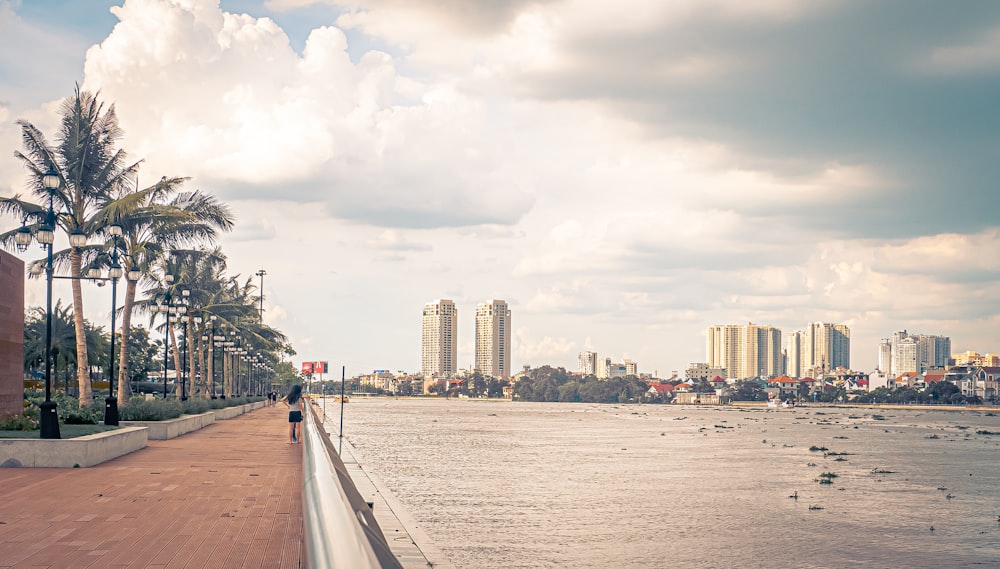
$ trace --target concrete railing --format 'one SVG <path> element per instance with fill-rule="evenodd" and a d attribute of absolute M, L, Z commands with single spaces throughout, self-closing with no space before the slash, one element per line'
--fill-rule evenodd
<path fill-rule="evenodd" d="M 305 566 L 310 569 L 403 569 L 392 552 L 369 506 L 357 490 L 313 408 L 307 401 L 306 425 L 303 430 L 304 448 L 304 462 L 303 510 L 305 545 Z"/>

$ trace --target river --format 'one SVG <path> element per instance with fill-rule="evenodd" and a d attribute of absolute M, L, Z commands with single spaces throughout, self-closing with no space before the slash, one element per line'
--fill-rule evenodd
<path fill-rule="evenodd" d="M 344 433 L 362 464 L 380 476 L 455 566 L 461 569 L 568 567 L 572 568 L 749 567 L 773 568 L 912 567 L 996 567 L 1000 562 L 1000 411 L 885 410 L 809 407 L 782 409 L 653 405 L 613 405 L 429 399 L 354 399 L 345 406 Z"/>

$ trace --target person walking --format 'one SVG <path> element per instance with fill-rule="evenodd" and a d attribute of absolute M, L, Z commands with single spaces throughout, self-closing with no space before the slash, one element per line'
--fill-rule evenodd
<path fill-rule="evenodd" d="M 293 386 L 288 394 L 281 399 L 289 408 L 289 444 L 299 444 L 302 435 L 300 425 L 303 419 L 304 403 L 302 395 L 302 386 L 297 384 Z"/>

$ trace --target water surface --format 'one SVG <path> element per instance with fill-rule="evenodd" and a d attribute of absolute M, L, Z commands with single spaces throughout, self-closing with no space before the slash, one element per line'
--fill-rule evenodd
<path fill-rule="evenodd" d="M 996 567 L 1000 561 L 1000 415 L 982 412 L 917 411 L 823 408 L 778 409 L 648 405 L 613 405 L 421 399 L 355 399 L 345 406 L 344 436 L 356 448 L 358 460 L 381 477 L 454 564 L 461 569 L 510 568 L 811 567 Z M 331 433 L 339 428 L 339 415 L 331 413 Z M 833 484 L 819 484 L 826 473 Z"/>

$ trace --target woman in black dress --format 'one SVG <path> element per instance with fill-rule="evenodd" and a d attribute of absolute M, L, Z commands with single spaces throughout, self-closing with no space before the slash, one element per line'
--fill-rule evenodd
<path fill-rule="evenodd" d="M 301 428 L 297 427 L 301 424 L 303 417 L 304 406 L 302 394 L 302 385 L 294 385 L 289 393 L 282 399 L 289 408 L 289 444 L 298 444 L 301 439 Z"/>

